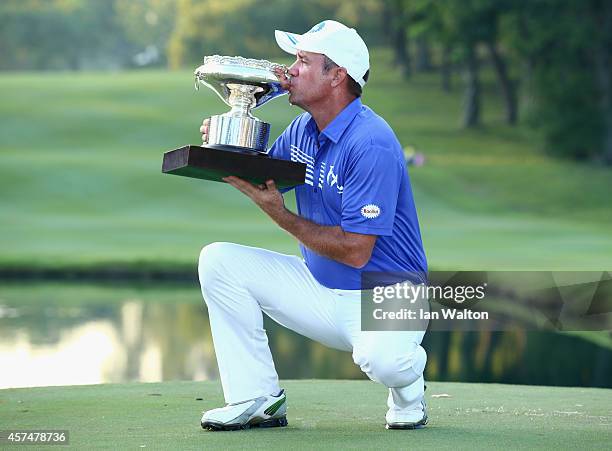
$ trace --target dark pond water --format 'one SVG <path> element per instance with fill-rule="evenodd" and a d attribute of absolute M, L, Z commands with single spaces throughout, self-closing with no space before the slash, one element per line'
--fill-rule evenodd
<path fill-rule="evenodd" d="M 201 380 L 218 379 L 218 373 L 207 315 L 197 287 L 166 285 L 155 286 L 48 284 L 0 283 L 0 388 L 136 381 Z M 431 380 L 494 382 L 529 384 L 612 387 L 612 339 L 609 332 L 592 332 L 572 335 L 550 332 L 529 332 L 519 329 L 503 332 L 429 332 L 423 343 L 429 354 L 426 377 Z M 365 378 L 348 354 L 326 348 L 266 320 L 266 328 L 280 378 Z"/>

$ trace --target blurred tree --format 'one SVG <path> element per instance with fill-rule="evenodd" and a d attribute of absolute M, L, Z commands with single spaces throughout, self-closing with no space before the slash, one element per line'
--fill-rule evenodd
<path fill-rule="evenodd" d="M 117 20 L 130 42 L 144 50 L 150 49 L 159 56 L 156 61 L 153 54 L 148 60 L 135 61 L 137 65 L 162 64 L 166 63 L 166 48 L 175 23 L 176 0 L 115 0 Z"/>
<path fill-rule="evenodd" d="M 601 0 L 534 0 L 524 4 L 509 17 L 508 33 L 511 44 L 525 61 L 533 104 L 530 116 L 531 122 L 542 130 L 548 150 L 558 155 L 582 159 L 594 159 L 612 165 L 612 69 L 609 61 L 612 50 L 612 3 Z"/>
<path fill-rule="evenodd" d="M 514 4 L 508 0 L 471 0 L 467 1 L 451 0 L 436 1 L 432 0 L 414 0 L 414 27 L 418 37 L 429 36 L 442 46 L 442 62 L 441 66 L 442 86 L 445 91 L 449 91 L 453 50 L 455 55 L 465 68 L 466 89 L 464 98 L 465 102 L 463 125 L 467 127 L 477 125 L 480 120 L 480 101 L 481 92 L 479 74 L 480 61 L 478 48 L 483 45 L 487 49 L 497 76 L 505 103 L 506 121 L 510 124 L 516 124 L 518 112 L 516 90 L 516 84 L 509 74 L 506 57 L 500 49 L 499 20 Z"/>
<path fill-rule="evenodd" d="M 600 100 L 599 105 L 602 118 L 602 133 L 600 149 L 597 157 L 601 159 L 603 163 L 612 166 L 612 5 L 609 1 L 601 0 L 599 1 L 592 1 L 589 10 L 589 15 L 595 26 L 596 34 L 596 39 L 592 54 L 596 75 L 596 83 Z"/>
<path fill-rule="evenodd" d="M 442 59 L 440 68 L 441 80 L 441 86 L 443 91 L 448 92 L 452 91 L 452 76 L 453 70 L 451 54 L 452 54 L 452 48 L 450 44 L 446 44 L 448 45 L 444 45 L 442 52 Z"/>
<path fill-rule="evenodd" d="M 409 5 L 407 0 L 388 0 L 390 1 L 383 1 L 382 29 L 387 31 L 388 35 L 389 43 L 393 49 L 394 63 L 399 69 L 404 78 L 409 78 L 411 74 L 411 59 L 409 49 L 408 35 L 409 23 Z"/>
<path fill-rule="evenodd" d="M 480 15 L 482 0 L 445 0 L 438 3 L 438 9 L 443 26 L 446 31 L 448 39 L 455 43 L 460 58 L 464 65 L 465 71 L 465 88 L 464 99 L 463 126 L 467 128 L 479 125 L 481 109 L 481 90 L 479 72 L 479 63 L 476 45 L 483 40 L 487 33 L 487 28 Z"/>
<path fill-rule="evenodd" d="M 235 38 L 239 35 L 243 42 L 247 41 L 245 37 L 246 31 L 243 27 L 247 26 L 248 16 L 244 11 L 257 0 L 237 0 L 233 1 L 213 0 L 178 0 L 177 13 L 174 29 L 170 39 L 168 51 L 168 59 L 171 67 L 176 68 L 182 65 L 188 61 L 194 64 L 204 55 L 218 53 L 230 53 L 237 54 L 242 50 L 240 41 Z M 232 30 L 241 30 L 233 34 Z"/>
<path fill-rule="evenodd" d="M 79 69 L 85 67 L 120 67 L 128 60 L 133 50 L 116 20 L 115 1 L 75 0 L 6 0 L 0 4 L 0 69 Z"/>
<path fill-rule="evenodd" d="M 518 116 L 518 111 L 516 91 L 516 84 L 509 74 L 506 61 L 499 48 L 499 18 L 512 7 L 512 2 L 508 0 L 470 0 L 466 1 L 452 0 L 447 0 L 441 3 L 441 8 L 442 21 L 452 40 L 458 45 L 463 57 L 466 70 L 466 84 L 464 118 L 463 123 L 467 128 L 478 124 L 480 119 L 481 91 L 479 77 L 479 64 L 478 45 L 483 44 L 488 51 L 499 82 L 504 100 L 506 115 L 506 122 L 512 125 L 516 124 Z"/>
<path fill-rule="evenodd" d="M 430 47 L 428 38 L 424 35 L 421 35 L 416 38 L 416 42 L 415 67 L 415 71 L 420 72 L 430 72 L 433 68 L 431 57 Z"/>
<path fill-rule="evenodd" d="M 445 25 L 441 8 L 434 0 L 413 0 L 414 15 L 412 27 L 414 34 L 419 37 L 428 40 L 442 48 L 441 53 L 440 69 L 442 90 L 449 93 L 451 89 L 452 71 L 452 54 L 454 46 L 454 38 L 451 32 Z"/>
<path fill-rule="evenodd" d="M 510 75 L 506 58 L 500 50 L 500 21 L 503 16 L 511 11 L 517 4 L 509 0 L 497 0 L 495 1 L 481 1 L 480 12 L 481 20 L 485 21 L 488 25 L 484 38 L 484 43 L 487 50 L 496 73 L 504 101 L 506 117 L 506 122 L 511 125 L 515 125 L 518 120 L 518 104 L 516 90 L 516 82 Z"/>
<path fill-rule="evenodd" d="M 432 65 L 430 55 L 440 61 L 442 88 L 450 91 L 453 64 L 461 63 L 466 77 L 462 125 L 470 127 L 480 124 L 481 110 L 480 65 L 485 54 L 495 72 L 504 101 L 506 122 L 517 123 L 519 113 L 516 74 L 521 69 L 521 109 L 542 132 L 548 149 L 558 155 L 612 164 L 612 2 L 605 0 L 532 0 L 526 3 L 506 0 L 364 0 L 349 2 L 338 0 L 315 0 L 304 2 L 288 0 L 5 0 L 0 3 L 0 70 L 106 69 L 132 66 L 139 51 L 143 55 L 135 64 L 150 64 L 158 54 L 157 64 L 194 67 L 204 55 L 219 53 L 271 59 L 286 55 L 274 44 L 273 31 L 278 28 L 302 33 L 321 20 L 332 18 L 358 28 L 371 49 L 383 43 L 392 47 L 395 61 L 406 77 L 412 69 L 425 70 Z M 410 41 L 415 43 L 415 60 L 410 55 Z"/>
<path fill-rule="evenodd" d="M 195 65 L 204 55 L 219 54 L 238 55 L 257 58 L 270 58 L 287 55 L 274 43 L 274 30 L 278 29 L 301 33 L 306 32 L 315 24 L 326 19 L 333 19 L 341 21 L 350 26 L 358 26 L 361 34 L 367 37 L 368 44 L 379 42 L 380 26 L 376 23 L 382 5 L 377 1 L 371 0 L 349 3 L 336 0 L 317 0 L 306 2 L 297 2 L 290 0 L 278 0 L 273 2 L 261 0 L 178 0 L 174 27 L 168 47 L 168 58 L 170 67 L 175 68 L 185 65 Z"/>
<path fill-rule="evenodd" d="M 463 126 L 467 128 L 473 127 L 479 125 L 481 113 L 481 87 L 479 75 L 479 61 L 474 44 L 466 44 L 464 50 L 465 54 L 464 58 L 466 71 L 465 76 L 466 86 L 464 96 L 464 107 Z"/>
<path fill-rule="evenodd" d="M 75 50 L 70 45 L 76 30 L 67 19 L 69 13 L 75 9 L 76 5 L 56 1 L 42 2 L 30 0 L 8 0 L 0 3 L 0 60 L 0 69 L 49 69 L 60 68 L 64 65 L 75 65 Z M 58 59 L 57 53 L 52 50 L 58 46 L 66 51 L 63 61 Z"/>

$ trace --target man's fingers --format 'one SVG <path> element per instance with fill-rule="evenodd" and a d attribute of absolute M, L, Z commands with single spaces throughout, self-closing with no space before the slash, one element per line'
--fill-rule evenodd
<path fill-rule="evenodd" d="M 204 133 L 208 133 L 209 128 L 210 124 L 210 118 L 206 118 L 208 119 L 204 119 L 201 126 L 200 127 L 200 132 L 204 134 Z"/>
<path fill-rule="evenodd" d="M 207 118 L 206 120 L 205 118 L 199 130 L 200 131 L 203 143 L 206 144 L 208 141 L 208 136 L 210 125 L 210 118 Z"/>
<path fill-rule="evenodd" d="M 222 179 L 232 186 L 236 188 L 245 194 L 250 197 L 259 189 L 247 181 L 235 176 L 229 176 Z"/>
<path fill-rule="evenodd" d="M 227 177 L 223 178 L 223 180 L 230 185 L 235 188 L 242 192 L 244 194 L 250 197 L 248 192 L 246 192 L 244 188 L 231 177 Z"/>
<path fill-rule="evenodd" d="M 278 78 L 281 79 L 286 79 L 287 68 L 278 66 L 276 67 L 275 67 L 273 71 Z"/>
<path fill-rule="evenodd" d="M 287 75 L 288 75 L 288 69 L 285 67 L 277 67 L 273 70 L 280 83 L 282 88 L 284 89 L 288 89 L 290 85 L 290 81 Z"/>
<path fill-rule="evenodd" d="M 274 180 L 267 180 L 265 184 L 266 188 L 270 190 L 277 190 Z"/>

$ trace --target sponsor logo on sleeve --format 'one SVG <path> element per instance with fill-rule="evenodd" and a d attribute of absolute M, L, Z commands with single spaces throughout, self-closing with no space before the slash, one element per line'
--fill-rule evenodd
<path fill-rule="evenodd" d="M 380 215 L 381 211 L 380 207 L 374 204 L 367 204 L 361 208 L 361 215 L 366 218 L 371 219 L 377 218 Z"/>

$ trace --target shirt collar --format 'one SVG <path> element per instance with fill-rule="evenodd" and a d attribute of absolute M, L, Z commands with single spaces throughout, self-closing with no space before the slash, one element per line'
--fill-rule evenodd
<path fill-rule="evenodd" d="M 360 110 L 362 106 L 361 99 L 362 98 L 358 97 L 347 105 L 327 126 L 321 133 L 336 144 L 339 140 L 346 129 Z M 316 124 L 312 116 L 308 125 L 312 131 L 317 131 Z"/>

